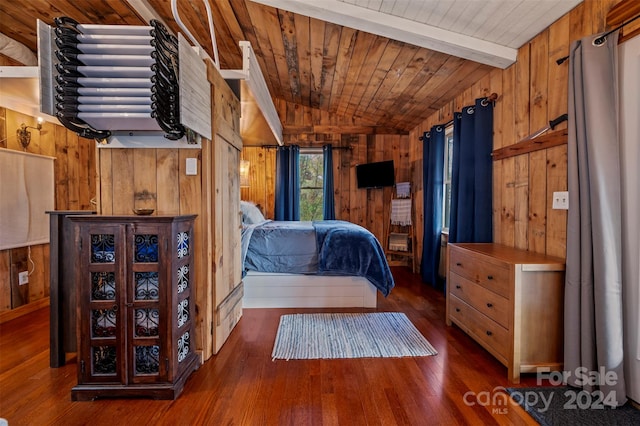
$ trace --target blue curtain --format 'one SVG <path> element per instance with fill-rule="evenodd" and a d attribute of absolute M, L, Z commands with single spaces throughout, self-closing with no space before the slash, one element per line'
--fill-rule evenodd
<path fill-rule="evenodd" d="M 442 223 L 443 181 L 445 134 L 445 126 L 433 126 L 429 132 L 425 132 L 422 138 L 423 146 L 423 190 L 424 224 L 423 245 L 421 267 L 422 280 L 434 286 L 441 286 L 438 271 L 440 259 L 440 254 Z"/>
<path fill-rule="evenodd" d="M 300 220 L 300 206 L 299 157 L 299 146 L 295 145 L 277 147 L 276 160 L 275 206 L 275 220 L 284 221 L 295 221 Z"/>
<path fill-rule="evenodd" d="M 333 162 L 332 145 L 330 144 L 323 145 L 323 220 L 336 220 L 335 213 L 334 187 L 333 170 Z"/>
<path fill-rule="evenodd" d="M 456 113 L 454 117 L 454 132 L 452 168 L 452 186 L 449 234 L 449 242 L 492 242 L 492 159 L 491 154 L 493 147 L 493 103 L 483 98 L 476 100 L 475 105 L 463 108 L 462 113 Z"/>

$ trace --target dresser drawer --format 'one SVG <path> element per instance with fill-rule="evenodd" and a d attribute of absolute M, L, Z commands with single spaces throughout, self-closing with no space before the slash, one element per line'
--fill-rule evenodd
<path fill-rule="evenodd" d="M 453 247 L 450 252 L 450 272 L 456 274 L 480 285 L 508 299 L 510 298 L 511 278 L 511 273 L 507 264 L 495 260 L 488 257 L 468 254 L 463 251 Z"/>
<path fill-rule="evenodd" d="M 500 361 L 505 362 L 509 359 L 508 354 L 510 344 L 508 331 L 497 323 L 481 313 L 455 296 L 450 295 L 450 317 L 465 331 L 469 334 L 484 347 L 495 355 L 504 358 Z"/>
<path fill-rule="evenodd" d="M 471 281 L 452 273 L 450 276 L 450 290 L 451 294 L 462 300 L 482 313 L 486 315 L 507 329 L 509 329 L 509 321 L 512 303 L 507 299 Z"/>

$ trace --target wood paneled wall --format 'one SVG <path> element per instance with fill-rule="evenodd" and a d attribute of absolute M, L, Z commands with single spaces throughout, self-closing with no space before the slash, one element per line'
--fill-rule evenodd
<path fill-rule="evenodd" d="M 505 70 L 495 70 L 458 95 L 447 105 L 410 132 L 411 158 L 416 165 L 412 179 L 416 184 L 416 196 L 418 207 L 418 251 L 422 248 L 422 220 L 423 214 L 421 185 L 422 147 L 418 137 L 433 125 L 451 120 L 453 112 L 473 103 L 475 99 L 494 92 L 498 94 L 494 112 L 494 149 L 514 144 L 546 125 L 551 120 L 567 112 L 568 84 L 568 60 L 559 65 L 555 61 L 569 55 L 570 42 L 605 30 L 605 17 L 608 10 L 620 0 L 586 0 L 519 49 L 516 63 Z M 494 241 L 515 247 L 562 257 L 566 255 L 566 210 L 552 210 L 552 193 L 567 190 L 567 150 L 565 145 L 494 161 L 493 209 Z M 566 129 L 566 121 L 555 129 Z"/>
<path fill-rule="evenodd" d="M 568 61 L 558 66 L 555 60 L 568 55 L 571 41 L 605 30 L 605 13 L 620 0 L 586 0 L 518 50 L 517 63 L 505 70 L 494 70 L 470 87 L 462 90 L 451 102 L 429 117 L 407 135 L 376 134 L 377 130 L 355 119 L 345 119 L 327 112 L 281 101 L 275 102 L 285 129 L 286 142 L 309 146 L 322 146 L 325 142 L 338 146 L 351 146 L 353 150 L 336 150 L 334 154 L 336 217 L 364 225 L 381 240 L 387 223 L 391 189 L 362 190 L 356 188 L 354 165 L 365 162 L 394 159 L 396 164 L 396 181 L 411 180 L 416 204 L 416 230 L 418 259 L 422 244 L 422 145 L 418 137 L 433 125 L 450 121 L 453 113 L 478 98 L 494 92 L 499 95 L 495 105 L 494 148 L 500 148 L 517 142 L 567 110 Z M 564 257 L 566 248 L 566 211 L 551 210 L 551 193 L 566 189 L 566 145 L 494 162 L 494 238 L 497 242 L 538 252 Z M 90 200 L 96 196 L 94 142 L 80 137 L 60 126 L 45 122 L 42 133 L 34 132 L 27 151 L 55 157 L 56 209 L 93 209 Z M 273 195 L 275 179 L 275 151 L 256 147 L 246 147 L 241 155 L 251 161 L 251 186 L 241 190 L 242 198 L 260 203 L 267 217 L 273 217 Z M 36 266 L 28 287 L 17 290 L 23 304 L 48 296 L 48 245 L 31 247 L 31 257 Z M 11 309 L 11 263 L 27 262 L 27 248 L 0 251 L 0 311 Z M 13 136 L 20 123 L 35 124 L 35 118 L 0 108 L 0 146 L 11 149 L 22 149 Z M 178 165 L 185 163 L 159 150 L 155 161 Z M 170 208 L 176 202 L 158 199 L 156 207 L 168 213 L 178 213 Z M 142 207 L 148 203 L 135 196 L 135 188 L 131 188 L 131 204 Z"/>
<path fill-rule="evenodd" d="M 422 247 L 422 226 L 424 215 L 422 204 L 422 143 L 418 138 L 432 126 L 450 121 L 454 112 L 482 97 L 495 93 L 499 94 L 494 111 L 494 150 L 513 144 L 546 125 L 551 120 L 567 112 L 568 60 L 558 66 L 556 60 L 568 55 L 570 42 L 605 30 L 605 13 L 620 0 L 586 0 L 519 49 L 516 63 L 505 70 L 495 69 L 468 88 L 462 89 L 454 99 L 434 114 L 428 117 L 408 135 L 375 134 L 376 130 L 354 119 L 342 118 L 326 112 L 280 101 L 276 103 L 285 131 L 286 143 L 297 143 L 302 146 L 320 146 L 325 143 L 354 147 L 349 151 L 335 151 L 334 158 L 336 217 L 363 225 L 370 230 L 382 241 L 389 214 L 388 207 L 392 189 L 360 190 L 356 188 L 354 166 L 359 163 L 389 159 L 395 159 L 397 181 L 411 180 L 416 206 L 417 255 L 419 260 Z M 552 192 L 567 189 L 567 145 L 557 147 L 504 159 L 494 162 L 494 241 L 511 246 L 562 257 L 566 251 L 566 211 L 552 209 Z M 253 147 L 244 147 L 243 157 L 251 162 L 251 186 L 241 190 L 242 198 L 260 204 L 267 217 L 273 218 L 273 196 L 275 177 L 275 151 Z M 555 129 L 566 128 L 566 121 Z"/>
<path fill-rule="evenodd" d="M 179 148 L 164 148 L 160 149 L 102 148 L 98 150 L 98 215 L 132 215 L 134 208 L 154 208 L 154 215 L 196 214 L 192 243 L 195 252 L 191 273 L 195 275 L 195 285 L 192 289 L 198 314 L 195 340 L 197 349 L 205 360 L 219 349 L 239 317 L 228 318 L 233 312 L 220 312 L 223 308 L 236 309 L 236 304 L 223 305 L 223 301 L 240 281 L 239 209 L 238 189 L 239 183 L 238 158 L 242 143 L 239 134 L 240 102 L 212 65 L 208 66 L 208 79 L 211 86 L 213 139 L 203 139 L 201 149 Z M 186 175 L 186 158 L 196 158 L 198 175 Z"/>
<path fill-rule="evenodd" d="M 286 102 L 277 102 L 278 112 L 284 124 L 286 144 L 297 144 L 303 147 L 319 147 L 330 142 L 334 148 L 343 147 L 350 147 L 350 149 L 334 149 L 333 156 L 336 218 L 356 223 L 370 230 L 382 242 L 388 223 L 393 188 L 371 189 L 358 189 L 355 174 L 355 165 L 375 161 L 394 160 L 397 182 L 409 181 L 412 174 L 412 166 L 409 156 L 409 142 L 408 135 L 392 134 L 375 134 L 379 129 L 360 123 L 355 120 L 346 122 L 333 115 L 326 112 Z M 241 198 L 259 204 L 266 218 L 274 219 L 275 162 L 276 149 L 257 147 L 243 147 L 242 158 L 250 161 L 250 187 L 241 188 Z M 359 131 L 367 133 L 336 133 L 342 129 L 349 131 Z M 335 133 L 321 133 L 313 130 L 330 130 Z M 306 130 L 297 134 L 294 129 Z"/>
<path fill-rule="evenodd" d="M 62 126 L 45 122 L 40 132 L 31 128 L 31 141 L 26 150 L 31 153 L 55 157 L 54 167 L 55 187 L 55 209 L 60 210 L 96 210 L 91 201 L 96 195 L 96 181 L 95 141 L 79 137 Z M 49 244 L 31 246 L 0 251 L 0 313 L 48 297 L 49 293 Z M 23 150 L 16 137 L 16 130 L 23 123 L 32 126 L 36 126 L 36 118 L 0 107 L 0 147 L 19 151 Z M 17 270 L 12 271 L 11 265 L 26 265 L 31 272 L 28 284 L 19 287 L 17 279 Z"/>

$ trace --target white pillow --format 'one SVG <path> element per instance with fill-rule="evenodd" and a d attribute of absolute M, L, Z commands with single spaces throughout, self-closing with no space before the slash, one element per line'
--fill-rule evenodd
<path fill-rule="evenodd" d="M 246 201 L 241 201 L 240 205 L 242 213 L 242 222 L 245 224 L 256 224 L 264 222 L 266 220 L 262 213 L 259 209 L 254 203 Z"/>

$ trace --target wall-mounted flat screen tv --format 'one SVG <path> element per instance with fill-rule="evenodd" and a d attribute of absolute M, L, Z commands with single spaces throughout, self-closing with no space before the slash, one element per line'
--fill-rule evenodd
<path fill-rule="evenodd" d="M 392 159 L 387 161 L 375 162 L 356 165 L 356 175 L 358 188 L 379 188 L 389 186 L 393 186 L 395 182 L 394 163 Z"/>

